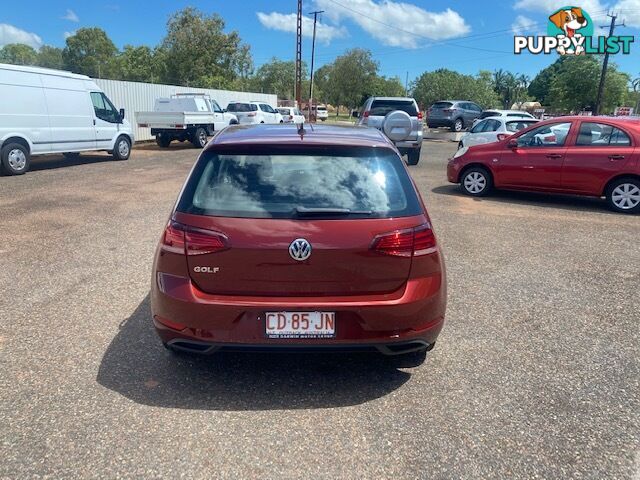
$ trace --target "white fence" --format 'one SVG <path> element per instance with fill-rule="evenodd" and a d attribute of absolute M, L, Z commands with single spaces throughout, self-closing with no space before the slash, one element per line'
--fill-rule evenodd
<path fill-rule="evenodd" d="M 161 97 L 167 97 L 177 93 L 206 93 L 216 100 L 221 107 L 225 109 L 230 101 L 261 101 L 277 107 L 277 95 L 268 94 L 185 87 L 180 86 L 134 82 L 99 79 L 93 79 L 101 87 L 117 108 L 125 108 L 127 118 L 135 129 L 136 140 L 147 140 L 152 139 L 149 128 L 141 128 L 137 126 L 135 112 L 153 110 L 155 99 Z"/>

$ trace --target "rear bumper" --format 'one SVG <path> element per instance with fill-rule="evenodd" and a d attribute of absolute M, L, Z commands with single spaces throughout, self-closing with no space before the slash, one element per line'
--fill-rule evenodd
<path fill-rule="evenodd" d="M 394 347 L 400 353 L 426 347 L 434 344 L 443 326 L 446 304 L 446 289 L 443 274 L 411 280 L 399 291 L 382 295 L 337 297 L 333 298 L 283 297 L 242 297 L 210 295 L 201 291 L 187 278 L 160 273 L 152 286 L 151 297 L 153 320 L 158 334 L 163 342 L 177 347 L 187 344 L 186 350 L 208 353 L 222 349 L 256 350 L 267 349 L 377 350 L 389 354 L 394 352 Z M 336 337 L 328 339 L 269 339 L 265 332 L 265 312 L 290 311 L 314 311 L 319 310 L 336 312 Z"/>
<path fill-rule="evenodd" d="M 447 127 L 452 127 L 454 123 L 454 120 L 449 118 L 428 118 L 427 121 L 428 128 Z"/>

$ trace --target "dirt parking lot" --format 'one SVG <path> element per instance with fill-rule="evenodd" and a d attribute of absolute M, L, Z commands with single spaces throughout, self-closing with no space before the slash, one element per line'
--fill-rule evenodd
<path fill-rule="evenodd" d="M 449 304 L 445 329 L 423 367 L 400 369 L 385 358 L 356 355 L 239 354 L 177 358 L 162 348 L 150 325 L 148 296 L 152 253 L 175 199 L 198 150 L 176 146 L 164 151 L 152 145 L 135 149 L 129 162 L 114 162 L 104 154 L 82 155 L 78 160 L 36 159 L 26 176 L 0 178 L 0 420 L 1 478 L 161 478 L 640 478 L 640 246 L 640 218 L 610 213 L 598 199 L 502 192 L 480 200 L 466 197 L 446 181 L 445 160 L 456 150 L 453 143 L 425 142 L 420 164 L 410 169 L 425 199 L 446 256 L 449 278 Z"/>

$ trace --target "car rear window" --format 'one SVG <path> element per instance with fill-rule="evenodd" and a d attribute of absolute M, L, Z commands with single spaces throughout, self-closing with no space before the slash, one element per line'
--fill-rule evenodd
<path fill-rule="evenodd" d="M 246 112 L 257 111 L 257 106 L 253 104 L 243 103 L 230 103 L 227 108 L 227 111 L 232 112 Z"/>
<path fill-rule="evenodd" d="M 325 111 L 327 110 L 326 107 L 322 106 L 320 106 L 316 107 L 316 110 L 319 111 Z"/>
<path fill-rule="evenodd" d="M 375 116 L 384 116 L 393 111 L 400 110 L 405 112 L 411 116 L 417 116 L 418 112 L 415 103 L 411 100 L 374 100 L 370 109 L 370 115 Z"/>
<path fill-rule="evenodd" d="M 192 214 L 225 217 L 256 218 L 299 218 L 301 209 L 347 209 L 353 213 L 314 214 L 312 218 L 381 218 L 418 215 L 421 211 L 415 191 L 398 155 L 391 151 L 369 148 L 322 149 L 318 151 L 292 151 L 270 147 L 254 147 L 250 151 L 204 152 L 189 179 L 177 206 L 178 211 Z"/>
<path fill-rule="evenodd" d="M 500 116 L 500 113 L 495 111 L 484 111 L 480 116 L 481 120 L 482 119 L 495 116 Z"/>
<path fill-rule="evenodd" d="M 446 109 L 450 108 L 453 104 L 450 102 L 437 102 L 433 104 L 431 108 L 434 109 Z"/>
<path fill-rule="evenodd" d="M 290 115 L 290 112 L 288 108 L 278 108 L 279 113 L 283 115 Z"/>

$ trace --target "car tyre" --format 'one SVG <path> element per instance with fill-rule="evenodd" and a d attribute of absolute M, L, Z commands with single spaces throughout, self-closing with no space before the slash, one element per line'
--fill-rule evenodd
<path fill-rule="evenodd" d="M 455 120 L 452 127 L 452 131 L 456 132 L 460 132 L 464 130 L 464 122 L 462 118 L 459 118 Z"/>
<path fill-rule="evenodd" d="M 131 141 L 126 136 L 122 135 L 117 138 L 115 143 L 112 155 L 115 160 L 128 160 L 131 152 Z"/>
<path fill-rule="evenodd" d="M 163 148 L 167 148 L 170 146 L 171 140 L 172 139 L 161 136 L 156 136 L 156 142 L 159 147 Z"/>
<path fill-rule="evenodd" d="M 19 143 L 10 143 L 4 146 L 0 152 L 0 169 L 4 175 L 20 175 L 25 173 L 29 170 L 30 162 L 30 153 L 27 147 Z"/>
<path fill-rule="evenodd" d="M 460 180 L 460 186 L 465 194 L 478 197 L 487 195 L 489 193 L 493 186 L 492 176 L 488 170 L 482 167 L 473 167 L 463 171 Z"/>
<path fill-rule="evenodd" d="M 199 126 L 194 133 L 191 141 L 194 146 L 198 148 L 202 148 L 206 145 L 208 140 L 207 133 L 205 129 Z"/>
<path fill-rule="evenodd" d="M 408 151 L 407 156 L 407 161 L 408 165 L 414 166 L 418 164 L 420 159 L 421 149 L 422 148 L 418 148 L 416 149 L 412 149 Z"/>
<path fill-rule="evenodd" d="M 618 179 L 613 182 L 608 186 L 606 194 L 607 203 L 612 210 L 616 212 L 632 214 L 640 212 L 640 180 L 633 178 L 627 177 Z"/>

